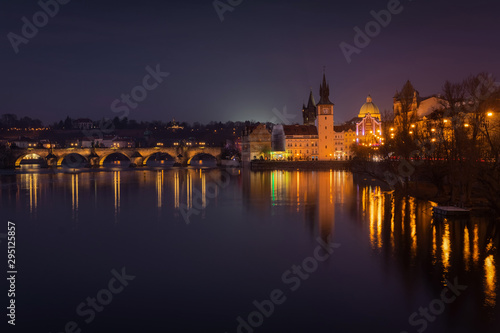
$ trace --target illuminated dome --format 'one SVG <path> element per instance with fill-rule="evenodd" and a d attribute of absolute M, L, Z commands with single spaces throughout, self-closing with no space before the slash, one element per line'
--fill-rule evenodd
<path fill-rule="evenodd" d="M 366 102 L 361 108 L 358 117 L 363 118 L 369 113 L 371 116 L 380 120 L 381 118 L 380 112 L 378 107 L 372 102 L 372 99 L 370 95 L 367 98 Z"/>

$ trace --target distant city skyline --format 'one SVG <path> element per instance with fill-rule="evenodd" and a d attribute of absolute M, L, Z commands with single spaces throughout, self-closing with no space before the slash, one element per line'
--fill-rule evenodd
<path fill-rule="evenodd" d="M 408 80 L 425 96 L 439 93 L 446 79 L 454 82 L 484 71 L 498 77 L 500 46 L 492 39 L 499 31 L 496 18 L 500 4 L 493 1 L 368 1 L 364 0 L 340 3 L 328 1 L 243 1 L 235 6 L 214 8 L 215 1 L 166 2 L 96 1 L 41 0 L 21 3 L 12 1 L 2 3 L 1 48 L 2 85 L 0 114 L 9 113 L 41 119 L 46 125 L 66 117 L 100 119 L 124 115 L 122 95 L 136 95 L 130 100 L 128 117 L 139 121 L 175 119 L 182 122 L 241 121 L 281 122 L 273 112 L 273 108 L 294 115 L 289 123 L 302 123 L 301 106 L 307 102 L 311 88 L 317 102 L 324 65 L 329 82 L 331 99 L 335 106 L 335 123 L 341 123 L 356 116 L 369 94 L 381 111 L 392 110 L 392 96 Z M 36 20 L 39 26 L 29 39 L 23 34 L 23 26 Z M 166 73 L 156 81 L 152 72 Z M 46 12 L 47 22 L 38 12 Z"/>

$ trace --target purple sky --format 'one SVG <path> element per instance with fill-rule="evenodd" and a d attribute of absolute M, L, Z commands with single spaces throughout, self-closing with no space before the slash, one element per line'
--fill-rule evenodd
<path fill-rule="evenodd" d="M 354 117 L 369 93 L 381 110 L 392 108 L 392 96 L 409 78 L 422 95 L 439 93 L 445 80 L 458 81 L 469 75 L 484 71 L 499 77 L 500 53 L 498 16 L 500 7 L 498 1 L 405 0 L 400 3 L 401 13 L 392 15 L 392 21 L 372 38 L 369 45 L 352 56 L 352 62 L 348 64 L 339 46 L 341 42 L 354 44 L 354 26 L 364 30 L 366 23 L 374 20 L 370 12 L 386 9 L 390 1 L 319 1 L 274 1 L 244 0 L 231 11 L 225 11 L 222 23 L 213 5 L 213 0 L 177 1 L 96 1 L 72 0 L 59 9 L 27 44 L 19 44 L 17 55 L 7 36 L 11 32 L 21 36 L 22 16 L 30 21 L 41 8 L 36 1 L 5 0 L 0 3 L 2 39 L 0 52 L 2 81 L 0 113 L 12 113 L 34 117 L 50 122 L 69 116 L 97 118 L 122 115 L 111 110 L 111 102 L 134 89 L 140 94 L 147 66 L 154 68 L 160 63 L 160 71 L 171 73 L 134 108 L 130 108 L 129 119 L 170 121 L 174 116 L 179 121 L 246 120 L 270 121 L 274 117 L 273 108 L 298 114 L 292 121 L 301 121 L 300 112 L 302 103 L 306 102 L 311 86 L 317 100 L 324 65 L 329 79 L 331 99 L 335 104 L 335 122 L 339 123 Z"/>

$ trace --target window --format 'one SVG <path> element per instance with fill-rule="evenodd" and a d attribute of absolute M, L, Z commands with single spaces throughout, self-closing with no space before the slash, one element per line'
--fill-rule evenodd
<path fill-rule="evenodd" d="M 325 120 L 327 120 L 327 117 L 325 115 Z"/>
<path fill-rule="evenodd" d="M 327 126 L 325 126 L 325 130 L 327 130 Z"/>

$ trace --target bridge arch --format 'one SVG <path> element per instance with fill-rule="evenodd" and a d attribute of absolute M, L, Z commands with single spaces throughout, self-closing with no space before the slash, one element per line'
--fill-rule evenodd
<path fill-rule="evenodd" d="M 99 166 L 103 166 L 106 159 L 113 155 L 117 156 L 115 157 L 122 156 L 120 157 L 125 157 L 128 162 L 132 163 L 132 161 L 131 157 L 119 151 L 112 151 L 112 152 L 105 154 L 99 157 Z"/>
<path fill-rule="evenodd" d="M 29 152 L 21 154 L 16 160 L 15 163 L 15 167 L 19 167 L 24 159 L 29 156 L 38 156 L 39 159 L 45 159 L 40 155 L 35 153 Z"/>
<path fill-rule="evenodd" d="M 217 157 L 209 153 L 203 152 L 199 153 L 197 153 L 190 157 L 187 162 L 188 165 L 194 165 L 191 163 L 194 162 L 197 164 L 193 164 L 196 165 L 203 166 L 203 162 L 202 158 L 207 157 L 217 165 L 218 161 Z M 197 161 L 200 163 L 196 163 Z"/>
<path fill-rule="evenodd" d="M 64 154 L 57 157 L 57 166 L 62 166 L 62 163 L 67 159 L 65 158 L 70 158 L 67 165 L 73 168 L 82 167 L 86 166 L 89 162 L 87 158 L 82 155 L 81 154 L 72 152 L 73 153 Z"/>
<path fill-rule="evenodd" d="M 146 163 L 153 157 L 162 156 L 167 156 L 169 160 L 175 161 L 175 157 L 174 157 L 170 154 L 167 152 L 162 151 L 158 151 L 151 154 L 150 154 L 144 158 L 143 164 L 146 165 Z"/>

